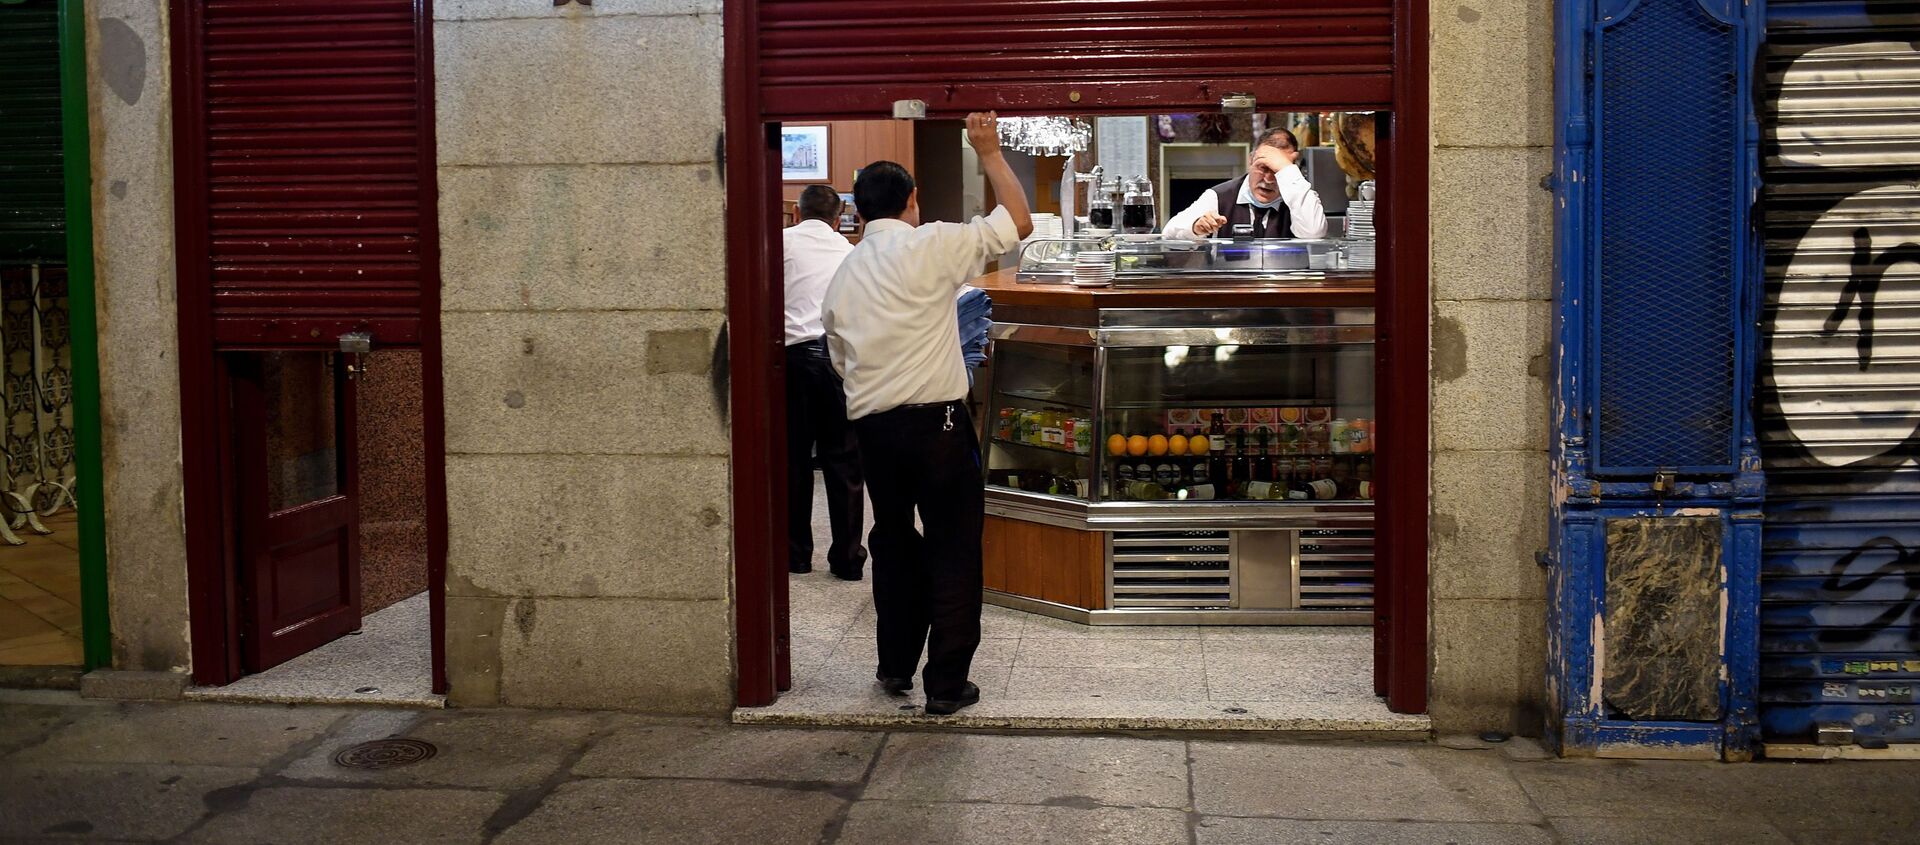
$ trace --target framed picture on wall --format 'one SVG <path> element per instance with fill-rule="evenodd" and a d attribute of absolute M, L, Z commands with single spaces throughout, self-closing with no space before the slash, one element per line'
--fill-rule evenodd
<path fill-rule="evenodd" d="M 812 126 L 782 126 L 781 131 L 781 148 L 783 181 L 825 182 L 829 177 L 829 127 L 822 125 Z"/>

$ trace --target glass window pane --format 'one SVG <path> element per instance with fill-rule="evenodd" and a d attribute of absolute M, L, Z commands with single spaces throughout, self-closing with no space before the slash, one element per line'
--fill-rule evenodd
<path fill-rule="evenodd" d="M 339 494 L 340 487 L 333 355 L 318 353 L 261 353 L 262 384 L 265 414 L 269 509 L 272 513 Z"/>

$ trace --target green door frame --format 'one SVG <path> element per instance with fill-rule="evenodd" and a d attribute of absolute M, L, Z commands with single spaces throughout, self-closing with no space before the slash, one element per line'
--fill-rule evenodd
<path fill-rule="evenodd" d="M 84 666 L 88 671 L 112 664 L 108 593 L 100 400 L 100 381 L 93 245 L 92 197 L 84 0 L 59 0 L 58 16 L 63 160 L 66 221 L 67 262 L 76 476 L 74 495 L 78 519 Z"/>

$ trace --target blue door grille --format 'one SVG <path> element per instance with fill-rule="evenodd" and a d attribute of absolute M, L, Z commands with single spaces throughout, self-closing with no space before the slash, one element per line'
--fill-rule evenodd
<path fill-rule="evenodd" d="M 1600 32 L 1596 76 L 1599 104 L 1596 328 L 1599 339 L 1591 405 L 1595 414 L 1595 475 L 1645 476 L 1661 468 L 1693 473 L 1731 473 L 1735 464 L 1737 279 L 1741 214 L 1737 206 L 1740 155 L 1736 31 L 1704 12 L 1696 0 L 1645 0 Z"/>

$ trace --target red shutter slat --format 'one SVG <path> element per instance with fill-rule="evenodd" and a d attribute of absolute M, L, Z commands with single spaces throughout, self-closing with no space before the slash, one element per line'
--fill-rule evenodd
<path fill-rule="evenodd" d="M 915 98 L 946 114 L 986 107 L 1018 112 L 1028 103 L 1058 102 L 1062 86 L 1083 94 L 1082 105 L 1113 110 L 1204 106 L 1231 91 L 1247 91 L 1269 107 L 1387 108 L 1391 100 L 1393 21 L 1391 0 L 1317 0 L 1284 4 L 1278 0 L 981 0 L 960 4 L 842 0 L 763 0 L 758 5 L 758 61 L 764 112 L 774 119 L 884 116 L 893 100 Z"/>
<path fill-rule="evenodd" d="M 422 196 L 422 173 L 430 173 L 432 152 L 424 148 L 420 31 L 411 0 L 210 0 L 198 5 L 199 145 L 206 270 L 201 280 L 211 304 L 216 343 L 229 348 L 278 344 L 331 345 L 340 332 L 373 329 L 378 343 L 417 343 L 423 285 L 422 236 L 433 229 L 423 216 L 437 212 L 431 196 Z"/>

